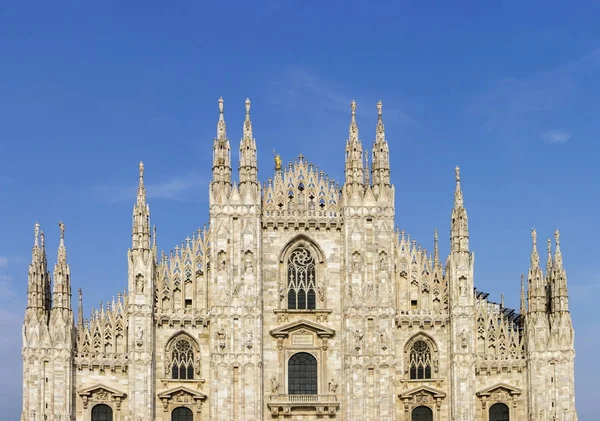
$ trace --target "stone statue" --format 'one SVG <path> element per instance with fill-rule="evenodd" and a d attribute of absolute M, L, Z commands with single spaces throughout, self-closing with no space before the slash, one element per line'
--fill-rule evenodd
<path fill-rule="evenodd" d="M 142 328 L 138 326 L 137 328 L 136 335 L 136 342 L 137 346 L 142 346 L 143 344 L 143 330 Z"/>
<path fill-rule="evenodd" d="M 245 272 L 248 273 L 252 273 L 253 265 L 252 258 L 252 254 L 251 252 L 247 252 L 245 258 Z"/>
<path fill-rule="evenodd" d="M 338 385 L 335 381 L 336 380 L 332 379 L 331 380 L 329 383 L 329 390 L 331 393 L 335 393 L 337 389 Z"/>
<path fill-rule="evenodd" d="M 467 348 L 467 342 L 468 338 L 467 333 L 465 329 L 463 329 L 460 335 L 461 345 L 462 348 Z"/>
<path fill-rule="evenodd" d="M 61 233 L 60 236 L 61 239 L 64 239 L 65 227 L 64 223 L 61 221 L 58 222 L 58 223 L 60 230 Z"/>
<path fill-rule="evenodd" d="M 144 279 L 143 275 L 139 274 L 136 277 L 136 293 L 139 294 L 143 294 L 144 290 Z"/>
<path fill-rule="evenodd" d="M 272 393 L 277 393 L 280 385 L 276 377 L 274 376 L 270 378 L 271 386 Z"/>

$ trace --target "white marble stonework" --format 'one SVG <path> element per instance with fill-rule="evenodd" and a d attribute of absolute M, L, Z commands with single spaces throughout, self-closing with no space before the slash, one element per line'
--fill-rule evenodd
<path fill-rule="evenodd" d="M 59 222 L 60 244 L 52 277 L 48 269 L 44 234 L 37 222 L 28 281 L 28 301 L 23 328 L 23 421 L 61 420 L 166 421 L 253 421 L 257 420 L 434 421 L 577 421 L 574 399 L 574 335 L 568 305 L 567 277 L 562 260 L 558 230 L 547 244 L 546 267 L 542 269 L 534 229 L 530 271 L 521 279 L 521 304 L 518 312 L 507 308 L 474 287 L 474 254 L 469 247 L 469 227 L 458 166 L 450 227 L 450 253 L 445 259 L 439 255 L 437 229 L 429 252 L 395 225 L 395 189 L 390 180 L 389 146 L 385 136 L 381 102 L 377 104 L 378 121 L 370 154 L 362 147 L 352 101 L 350 126 L 345 148 L 345 181 L 339 185 L 301 155 L 286 166 L 276 154 L 273 171 L 263 185 L 258 182 L 257 143 L 253 136 L 248 99 L 239 152 L 238 182 L 232 182 L 231 144 L 227 136 L 223 103 L 221 98 L 213 154 L 208 227 L 194 232 L 170 253 L 159 252 L 146 198 L 143 163 L 139 164 L 139 187 L 133 211 L 132 246 L 127 252 L 128 270 L 125 290 L 84 319 L 81 289 L 76 320 L 70 305 L 71 281 L 66 249 L 65 224 Z"/>

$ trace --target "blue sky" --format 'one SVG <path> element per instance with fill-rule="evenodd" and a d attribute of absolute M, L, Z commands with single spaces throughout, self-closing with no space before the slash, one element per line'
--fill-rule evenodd
<path fill-rule="evenodd" d="M 369 150 L 375 135 L 376 101 L 382 99 L 396 194 L 396 223 L 431 250 L 434 229 L 439 227 L 442 251 L 447 254 L 455 165 L 460 165 L 476 263 L 476 286 L 498 298 L 504 292 L 506 305 L 518 307 L 520 274 L 528 270 L 533 226 L 542 240 L 559 228 L 576 332 L 576 398 L 581 421 L 592 420 L 595 378 L 600 374 L 595 355 L 600 342 L 600 322 L 595 303 L 600 291 L 600 262 L 597 257 L 600 207 L 598 156 L 600 89 L 600 2 L 436 2 L 280 1 L 255 2 L 153 2 L 42 2 L 36 3 L 0 2 L 0 217 L 0 330 L 4 338 L 0 351 L 0 387 L 6 419 L 19 419 L 21 400 L 21 326 L 25 305 L 28 264 L 36 219 L 46 233 L 49 260 L 53 266 L 59 239 L 58 219 L 64 220 L 73 291 L 83 287 L 86 312 L 126 287 L 126 250 L 130 244 L 131 213 L 137 180 L 137 162 L 144 160 L 152 222 L 157 225 L 159 247 L 168 251 L 207 221 L 207 189 L 211 173 L 211 151 L 218 113 L 217 99 L 223 95 L 235 169 L 246 96 L 252 99 L 252 119 L 259 152 L 259 176 L 264 182 L 272 173 L 272 149 L 278 150 L 285 163 L 301 153 L 336 180 L 343 180 L 344 143 L 347 138 L 351 99 L 356 99 L 360 138 Z"/>

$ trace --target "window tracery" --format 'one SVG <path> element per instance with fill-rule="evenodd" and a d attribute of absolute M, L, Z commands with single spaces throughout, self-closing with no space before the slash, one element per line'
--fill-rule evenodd
<path fill-rule="evenodd" d="M 431 350 L 426 342 L 422 340 L 416 340 L 412 346 L 410 352 L 410 379 L 430 379 L 432 366 Z"/>
<path fill-rule="evenodd" d="M 179 338 L 173 343 L 170 354 L 170 359 L 166 359 L 170 364 L 171 379 L 188 380 L 194 379 L 195 368 L 194 347 L 187 338 Z"/>
<path fill-rule="evenodd" d="M 312 310 L 316 309 L 316 265 L 315 260 L 308 248 L 301 244 L 290 253 L 287 264 L 287 291 L 288 309 L 308 310 Z"/>

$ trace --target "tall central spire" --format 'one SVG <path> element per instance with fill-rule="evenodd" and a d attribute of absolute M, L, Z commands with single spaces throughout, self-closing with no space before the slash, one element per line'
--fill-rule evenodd
<path fill-rule="evenodd" d="M 356 109 L 357 105 L 355 100 L 352 100 L 351 105 L 351 120 L 349 128 L 349 136 L 346 145 L 345 181 L 347 185 L 363 185 L 364 180 L 363 155 L 362 145 L 359 139 L 358 127 L 356 121 Z"/>

